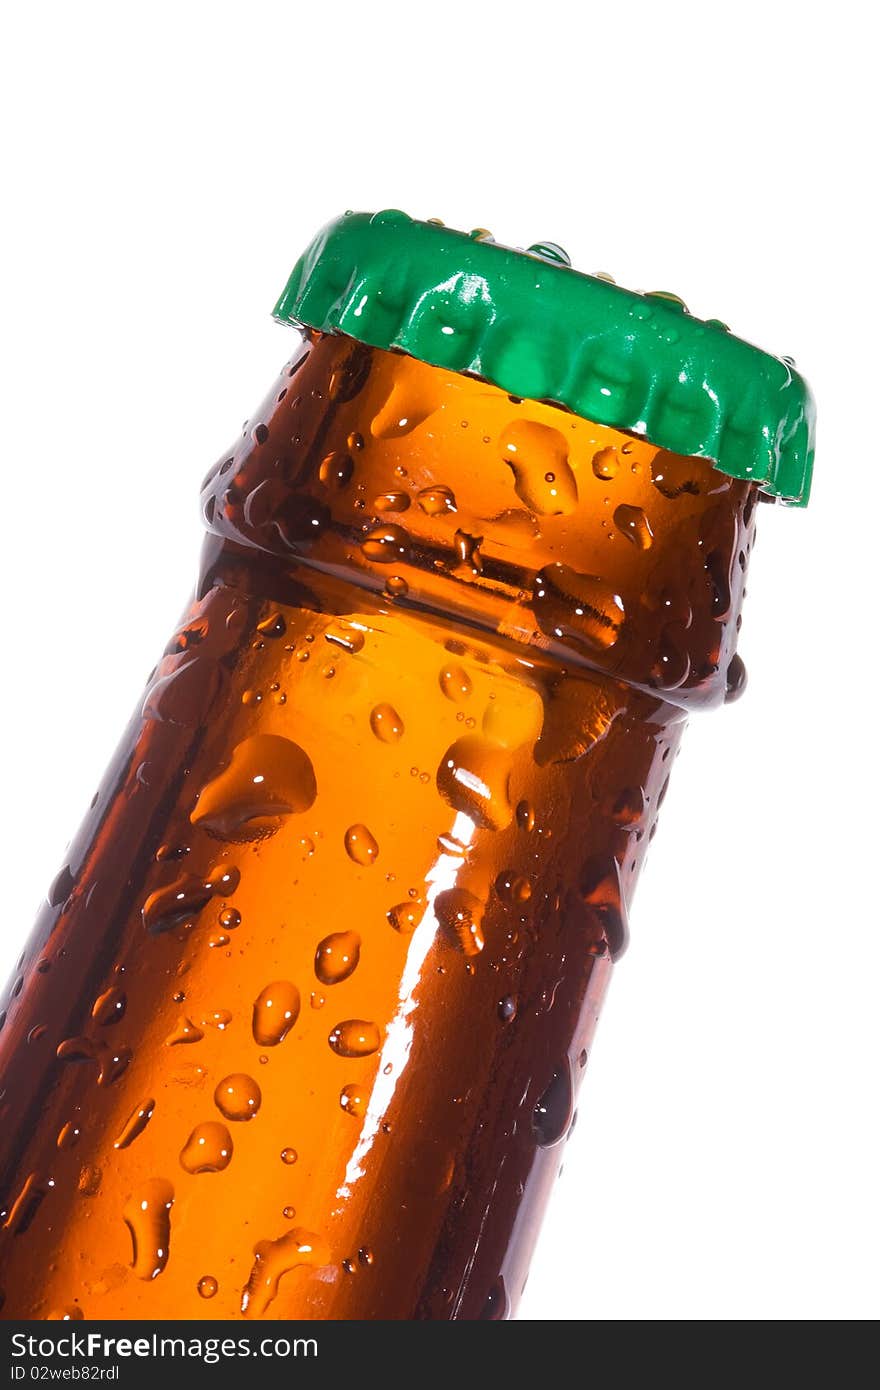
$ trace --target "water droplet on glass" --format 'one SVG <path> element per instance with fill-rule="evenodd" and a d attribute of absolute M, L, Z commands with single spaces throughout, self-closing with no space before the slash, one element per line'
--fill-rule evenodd
<path fill-rule="evenodd" d="M 326 641 L 354 655 L 363 649 L 365 640 L 363 632 L 356 628 L 340 623 L 333 623 L 325 631 L 324 636 Z"/>
<path fill-rule="evenodd" d="M 189 1017 L 182 1017 L 177 1023 L 165 1040 L 167 1046 L 187 1045 L 196 1043 L 202 1040 L 204 1036 L 203 1032 Z"/>
<path fill-rule="evenodd" d="M 190 1174 L 213 1173 L 223 1171 L 229 1164 L 233 1155 L 233 1142 L 227 1126 L 215 1121 L 208 1121 L 196 1125 L 192 1131 L 180 1154 L 180 1165 Z"/>
<path fill-rule="evenodd" d="M 82 1130 L 79 1124 L 72 1121 L 68 1121 L 62 1126 L 57 1136 L 56 1143 L 59 1150 L 67 1150 L 75 1146 L 79 1141 L 82 1136 Z"/>
<path fill-rule="evenodd" d="M 423 512 L 430 516 L 435 516 L 457 512 L 457 507 L 455 498 L 451 488 L 441 485 L 435 485 L 424 488 L 418 493 L 416 499 Z"/>
<path fill-rule="evenodd" d="M 507 995 L 500 1000 L 497 1007 L 498 1016 L 502 1022 L 510 1022 L 515 1018 L 517 1011 L 517 1002 L 514 996 Z"/>
<path fill-rule="evenodd" d="M 137 1278 L 150 1281 L 161 1275 L 168 1261 L 171 1229 L 170 1215 L 174 1199 L 174 1189 L 166 1179 L 154 1178 L 141 1183 L 123 1208 L 123 1218 L 130 1231 L 133 1250 L 131 1265 Z"/>
<path fill-rule="evenodd" d="M 101 1052 L 99 1060 L 98 1085 L 102 1087 L 109 1087 L 116 1083 L 127 1069 L 133 1057 L 131 1049 L 125 1046 L 106 1046 Z"/>
<path fill-rule="evenodd" d="M 300 1266 L 318 1268 L 329 1263 L 329 1250 L 320 1237 L 302 1228 L 295 1228 L 276 1240 L 260 1241 L 255 1248 L 255 1261 L 241 1299 L 241 1313 L 248 1318 L 263 1318 L 277 1295 L 280 1281 L 285 1274 Z"/>
<path fill-rule="evenodd" d="M 232 1013 L 226 1009 L 208 1011 L 200 1015 L 199 1020 L 200 1025 L 204 1027 L 213 1027 L 223 1032 L 228 1026 L 232 1019 Z"/>
<path fill-rule="evenodd" d="M 385 564 L 406 562 L 410 540 L 408 532 L 397 524 L 388 523 L 372 528 L 367 534 L 360 547 L 366 558 L 375 563 Z"/>
<path fill-rule="evenodd" d="M 47 1194 L 47 1185 L 36 1172 L 31 1172 L 26 1177 L 13 1200 L 3 1221 L 3 1228 L 15 1235 L 21 1235 L 29 1228 L 43 1200 Z"/>
<path fill-rule="evenodd" d="M 243 1073 L 234 1073 L 225 1077 L 217 1084 L 214 1094 L 214 1101 L 221 1113 L 229 1120 L 238 1122 L 249 1121 L 258 1113 L 262 1098 L 260 1087 L 253 1078 Z"/>
<path fill-rule="evenodd" d="M 513 471 L 515 492 L 529 510 L 540 515 L 567 515 L 574 511 L 578 502 L 578 492 L 574 473 L 569 463 L 567 442 L 560 432 L 548 426 L 530 420 L 518 420 L 504 430 L 499 441 L 503 460 Z"/>
<path fill-rule="evenodd" d="M 503 1279 L 499 1276 L 495 1281 L 489 1291 L 482 1309 L 479 1315 L 479 1320 L 506 1320 L 510 1309 Z"/>
<path fill-rule="evenodd" d="M 423 918 L 426 906 L 422 899 L 417 899 L 400 903 L 389 909 L 386 915 L 394 929 L 404 935 L 408 935 L 415 931 Z"/>
<path fill-rule="evenodd" d="M 340 451 L 334 451 L 325 456 L 319 467 L 319 479 L 326 486 L 342 490 L 350 480 L 354 471 L 354 463 L 350 454 Z"/>
<path fill-rule="evenodd" d="M 274 639 L 278 639 L 286 634 L 286 622 L 282 614 L 274 610 L 256 624 L 256 630 L 261 636 Z"/>
<path fill-rule="evenodd" d="M 359 823 L 351 826 L 345 831 L 344 842 L 345 848 L 349 858 L 359 865 L 366 866 L 373 864 L 379 855 L 379 845 L 369 830 L 365 825 Z"/>
<path fill-rule="evenodd" d="M 101 1026 L 108 1026 L 122 1019 L 125 1013 L 127 1002 L 125 993 L 119 987 L 111 987 L 97 997 L 92 1007 L 92 1019 Z"/>
<path fill-rule="evenodd" d="M 219 1287 L 217 1279 L 210 1275 L 205 1275 L 200 1278 L 197 1285 L 198 1295 L 204 1299 L 211 1299 L 217 1294 Z"/>
<path fill-rule="evenodd" d="M 647 517 L 642 509 L 638 507 L 621 504 L 614 510 L 613 519 L 618 530 L 640 550 L 646 550 L 650 548 L 653 542 L 653 532 Z"/>
<path fill-rule="evenodd" d="M 328 1037 L 329 1046 L 337 1055 L 348 1058 L 366 1057 L 377 1051 L 381 1044 L 380 1030 L 374 1022 L 357 1019 L 349 1019 L 337 1024 Z"/>
<path fill-rule="evenodd" d="M 387 743 L 397 742 L 403 735 L 404 731 L 403 721 L 392 705 L 383 702 L 372 709 L 370 715 L 370 726 L 373 733 L 380 741 Z"/>
<path fill-rule="evenodd" d="M 472 682 L 467 672 L 460 665 L 450 664 L 442 668 L 439 675 L 440 688 L 447 698 L 456 703 L 462 703 L 470 696 L 472 689 Z"/>
<path fill-rule="evenodd" d="M 298 988 L 290 981 L 274 981 L 261 991 L 253 1006 L 252 1027 L 254 1039 L 261 1046 L 275 1046 L 281 1043 L 296 1022 L 300 1011 L 300 994 Z"/>
<path fill-rule="evenodd" d="M 616 449 L 610 447 L 601 449 L 594 454 L 592 461 L 592 468 L 596 477 L 603 481 L 610 481 L 615 477 L 619 469 L 620 465 Z"/>
<path fill-rule="evenodd" d="M 610 648 L 618 640 L 624 621 L 623 601 L 604 580 L 596 576 L 581 574 L 562 564 L 556 563 L 545 567 L 536 577 L 532 600 L 534 612 L 542 631 L 552 636 L 592 650 Z"/>
<path fill-rule="evenodd" d="M 534 244 L 528 248 L 528 254 L 538 258 L 569 267 L 571 266 L 571 260 L 567 252 L 559 245 L 550 241 L 545 241 Z"/>
<path fill-rule="evenodd" d="M 316 953 L 314 967 L 316 976 L 323 984 L 334 985 L 343 981 L 351 975 L 359 963 L 361 941 L 359 935 L 351 930 L 328 935 L 319 943 Z"/>
<path fill-rule="evenodd" d="M 524 832 L 529 833 L 533 831 L 535 824 L 535 814 L 533 809 L 527 800 L 521 800 L 517 805 L 515 814 L 518 827 Z"/>
<path fill-rule="evenodd" d="M 235 841 L 247 841 L 266 837 L 277 831 L 285 815 L 304 812 L 315 802 L 317 787 L 313 766 L 306 752 L 293 741 L 279 735 L 259 734 L 245 740 L 234 749 L 229 765 L 203 787 L 190 820 L 220 838 Z"/>
<path fill-rule="evenodd" d="M 438 921 L 451 943 L 468 956 L 477 956 L 485 945 L 482 930 L 483 904 L 473 893 L 457 887 L 439 893 L 434 902 L 434 910 Z"/>
<path fill-rule="evenodd" d="M 581 871 L 579 886 L 582 900 L 587 910 L 587 924 L 589 931 L 589 948 L 591 953 L 599 954 L 607 950 L 613 960 L 619 959 L 628 944 L 629 933 L 626 907 L 621 893 L 619 864 L 612 858 L 597 857 L 586 861 Z"/>
<path fill-rule="evenodd" d="M 534 1109 L 532 1120 L 532 1127 L 540 1147 L 552 1147 L 564 1137 L 570 1125 L 573 1106 L 573 1094 L 570 1068 L 567 1059 L 554 1074 Z"/>
<path fill-rule="evenodd" d="M 510 905 L 522 905 L 531 899 L 532 891 L 531 883 L 526 876 L 517 874 L 511 870 L 505 870 L 495 879 L 495 889 L 501 900 Z"/>
<path fill-rule="evenodd" d="M 684 494 L 696 496 L 700 494 L 701 465 L 692 458 L 668 452 L 664 450 L 658 450 L 651 460 L 651 476 L 654 487 L 667 499 L 673 500 Z"/>
<path fill-rule="evenodd" d="M 511 752 L 476 735 L 467 735 L 451 745 L 442 758 L 436 774 L 437 790 L 455 811 L 466 815 L 482 828 L 496 830 L 505 828 L 514 819 L 509 797 L 509 782 L 511 766 Z"/>
<path fill-rule="evenodd" d="M 738 654 L 734 654 L 729 663 L 726 674 L 725 702 L 732 702 L 739 698 L 745 690 L 747 682 L 747 673 L 744 661 Z"/>
<path fill-rule="evenodd" d="M 75 879 L 69 865 L 64 865 L 53 881 L 47 893 L 47 901 L 51 907 L 61 907 L 71 895 L 75 885 Z"/>
<path fill-rule="evenodd" d="M 146 719 L 182 726 L 195 726 L 201 723 L 220 694 L 223 681 L 223 672 L 216 662 L 202 656 L 195 656 L 168 673 L 155 679 L 148 690 L 142 706 L 142 716 Z"/>
<path fill-rule="evenodd" d="M 286 1147 L 281 1152 L 281 1156 L 282 1162 L 289 1166 L 295 1164 L 298 1158 L 298 1155 L 296 1150 L 290 1147 Z"/>
<path fill-rule="evenodd" d="M 154 1112 L 156 1104 L 154 1098 L 147 1098 L 139 1103 L 131 1112 L 124 1123 L 114 1144 L 114 1149 L 124 1149 L 130 1146 L 145 1130 Z"/>
<path fill-rule="evenodd" d="M 396 489 L 374 497 L 372 504 L 372 510 L 380 515 L 395 512 L 402 512 L 408 509 L 410 505 L 410 498 L 408 493 Z"/>
<path fill-rule="evenodd" d="M 340 1094 L 340 1107 L 353 1117 L 360 1118 L 365 1114 L 367 1106 L 367 1097 L 362 1085 L 358 1083 L 353 1083 L 344 1087 Z"/>

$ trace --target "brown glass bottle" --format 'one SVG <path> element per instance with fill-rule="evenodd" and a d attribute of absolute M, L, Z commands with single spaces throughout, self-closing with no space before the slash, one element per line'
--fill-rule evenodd
<path fill-rule="evenodd" d="M 1 1035 L 0 1272 L 7 1318 L 501 1318 L 515 1307 L 575 1103 L 612 962 L 626 944 L 628 903 L 655 824 L 687 711 L 743 683 L 734 643 L 758 492 L 700 460 L 402 355 L 313 332 L 233 449 L 209 474 L 203 496 L 207 533 L 197 592 L 153 676 L 22 956 Z"/>

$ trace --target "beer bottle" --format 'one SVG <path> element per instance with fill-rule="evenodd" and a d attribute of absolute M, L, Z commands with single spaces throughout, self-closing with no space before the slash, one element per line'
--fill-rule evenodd
<path fill-rule="evenodd" d="M 590 1053 L 591 1037 L 614 963 L 626 947 L 628 910 L 688 713 L 738 695 L 746 676 L 735 646 L 758 501 L 806 503 L 812 455 L 812 401 L 790 361 L 764 354 L 668 294 L 639 294 L 572 270 L 562 249 L 546 242 L 523 252 L 393 212 L 345 215 L 324 229 L 297 264 L 275 314 L 301 330 L 291 359 L 234 446 L 209 473 L 201 495 L 206 533 L 196 592 L 166 648 L 50 891 L 7 994 L 2 1032 L 0 1276 L 7 1319 L 504 1319 L 514 1311 Z"/>

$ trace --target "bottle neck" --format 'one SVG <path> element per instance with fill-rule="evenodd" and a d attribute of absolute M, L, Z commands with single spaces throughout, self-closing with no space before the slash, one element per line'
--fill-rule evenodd
<path fill-rule="evenodd" d="M 215 466 L 204 485 L 203 506 L 209 529 L 224 540 L 284 562 L 288 570 L 302 565 L 365 587 L 386 602 L 446 615 L 571 665 L 591 668 L 683 706 L 714 703 L 742 684 L 735 645 L 758 491 L 718 472 L 705 460 L 670 454 L 636 437 L 592 423 L 551 405 L 511 397 L 494 386 L 338 336 L 311 335 L 284 371 L 235 448 Z"/>

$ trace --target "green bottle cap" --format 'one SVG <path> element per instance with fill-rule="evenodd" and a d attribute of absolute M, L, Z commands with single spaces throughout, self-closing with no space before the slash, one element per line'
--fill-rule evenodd
<path fill-rule="evenodd" d="M 675 294 L 631 292 L 602 277 L 571 270 L 566 253 L 553 243 L 539 243 L 524 252 L 496 244 L 483 228 L 466 234 L 389 209 L 375 214 L 347 212 L 320 232 L 297 263 L 274 311 L 275 318 L 325 332 L 340 332 L 378 348 L 401 351 L 430 364 L 479 377 L 516 396 L 552 402 L 600 424 L 632 432 L 671 452 L 706 457 L 723 473 L 758 484 L 766 492 L 801 507 L 808 501 L 814 449 L 814 406 L 810 390 L 789 359 L 777 358 L 732 335 L 721 321 L 694 318 Z"/>

